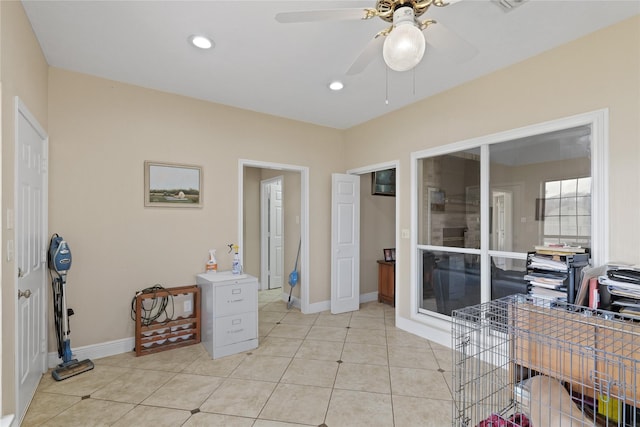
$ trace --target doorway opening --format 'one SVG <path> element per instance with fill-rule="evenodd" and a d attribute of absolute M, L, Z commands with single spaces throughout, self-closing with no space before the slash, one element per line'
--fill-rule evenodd
<path fill-rule="evenodd" d="M 346 173 L 360 176 L 360 214 L 358 219 L 360 230 L 360 275 L 360 302 L 381 301 L 381 297 L 384 296 L 383 300 L 390 304 L 395 306 L 395 299 L 396 284 L 395 254 L 398 253 L 400 233 L 398 227 L 399 209 L 398 198 L 399 194 L 397 185 L 395 189 L 395 196 L 381 195 L 380 182 L 376 178 L 378 172 L 391 170 L 395 172 L 394 177 L 398 175 L 399 160 L 350 170 Z M 380 264 L 385 262 L 385 252 L 389 249 L 393 249 L 394 259 L 390 275 L 384 272 L 381 273 L 394 283 L 381 283 L 380 269 L 388 268 L 388 264 Z"/>
<path fill-rule="evenodd" d="M 287 268 L 294 265 L 298 250 L 298 246 L 301 241 L 300 258 L 298 266 L 300 277 L 298 284 L 293 291 L 292 302 L 303 313 L 309 313 L 309 282 L 308 245 L 309 231 L 308 168 L 300 166 L 240 159 L 239 164 L 239 205 L 238 236 L 241 243 L 240 254 L 245 272 L 260 278 L 260 289 L 278 293 L 270 289 L 280 289 L 280 299 L 288 299 L 290 289 L 287 280 Z M 281 202 L 278 214 L 275 209 L 270 216 L 275 222 L 280 216 L 282 225 L 274 224 L 270 227 L 280 227 L 281 240 L 280 249 L 274 248 L 271 254 L 263 242 L 263 230 L 267 215 L 262 215 L 262 205 L 267 206 L 277 198 L 277 179 L 280 179 Z M 270 194 L 269 203 L 261 198 L 268 187 Z M 270 257 L 272 261 L 282 262 L 280 267 L 269 267 Z M 265 276 L 262 275 L 265 268 L 274 270 Z M 273 274 L 280 275 L 281 279 L 274 278 Z M 273 198 L 270 197 L 273 189 Z"/>

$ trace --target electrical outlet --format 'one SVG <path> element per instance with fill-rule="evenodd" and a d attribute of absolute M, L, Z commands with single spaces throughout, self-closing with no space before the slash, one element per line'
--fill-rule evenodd
<path fill-rule="evenodd" d="M 183 302 L 183 311 L 186 312 L 191 312 L 192 310 L 192 302 L 191 300 L 187 300 Z"/>

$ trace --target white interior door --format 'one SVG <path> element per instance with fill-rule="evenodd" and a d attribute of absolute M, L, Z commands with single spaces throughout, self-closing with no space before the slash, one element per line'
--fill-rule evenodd
<path fill-rule="evenodd" d="M 47 311 L 45 306 L 47 299 L 45 290 L 46 272 L 46 254 L 48 242 L 47 227 L 47 139 L 46 135 L 35 119 L 20 101 L 16 100 L 16 180 L 15 247 L 17 272 L 16 349 L 17 401 L 17 419 L 22 419 L 46 368 L 46 354 L 47 344 L 45 320 Z"/>
<path fill-rule="evenodd" d="M 358 310 L 360 294 L 359 285 L 359 255 L 360 205 L 360 177 L 356 175 L 332 174 L 332 236 L 331 247 L 332 251 L 331 264 L 331 310 L 333 314 Z"/>
<path fill-rule="evenodd" d="M 284 281 L 284 241 L 283 192 L 282 177 L 270 179 L 261 181 L 261 283 L 260 288 L 264 290 L 278 288 L 282 288 Z"/>
<path fill-rule="evenodd" d="M 493 191 L 492 196 L 493 208 L 492 229 L 493 227 L 492 246 L 492 250 L 511 252 L 513 245 L 513 241 L 512 230 L 513 226 L 512 222 L 513 210 L 512 193 L 504 191 Z M 504 270 L 510 269 L 513 260 L 499 257 L 495 257 L 494 260 L 496 266 Z"/>
<path fill-rule="evenodd" d="M 283 285 L 284 269 L 283 244 L 284 239 L 283 212 L 283 200 L 282 181 L 279 179 L 270 185 L 270 207 L 269 212 L 270 222 L 269 233 L 270 237 L 269 254 L 270 259 L 269 266 L 270 274 L 269 289 L 281 288 Z"/>

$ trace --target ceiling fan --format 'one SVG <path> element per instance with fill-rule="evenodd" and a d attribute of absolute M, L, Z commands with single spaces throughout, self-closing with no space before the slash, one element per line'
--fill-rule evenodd
<path fill-rule="evenodd" d="M 396 71 L 406 71 L 412 69 L 421 61 L 424 54 L 426 42 L 422 31 L 428 28 L 433 28 L 429 34 L 429 44 L 436 47 L 454 49 L 458 52 L 451 52 L 458 56 L 460 60 L 469 59 L 476 54 L 476 49 L 467 42 L 451 31 L 440 25 L 435 26 L 436 20 L 428 19 L 422 21 L 418 19 L 432 6 L 443 7 L 461 0 L 377 0 L 374 8 L 354 8 L 319 10 L 284 12 L 277 14 L 275 18 L 279 23 L 291 23 L 312 22 L 336 20 L 367 20 L 377 17 L 393 25 L 377 33 L 357 58 L 348 70 L 346 75 L 353 75 L 362 72 L 379 53 L 382 45 L 383 58 L 388 67 Z"/>

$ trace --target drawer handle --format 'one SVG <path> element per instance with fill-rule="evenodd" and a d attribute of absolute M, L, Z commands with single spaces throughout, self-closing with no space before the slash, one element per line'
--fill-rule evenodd
<path fill-rule="evenodd" d="M 233 319 L 232 321 L 232 325 L 237 325 L 241 324 L 241 321 L 243 320 L 239 319 Z"/>
<path fill-rule="evenodd" d="M 241 299 L 229 300 L 226 302 L 230 303 L 235 303 L 244 301 L 244 298 L 239 298 Z"/>
<path fill-rule="evenodd" d="M 232 294 L 235 295 L 241 294 L 241 289 L 239 288 L 237 289 L 232 289 Z"/>
<path fill-rule="evenodd" d="M 228 334 L 233 334 L 240 333 L 244 331 L 244 328 L 240 328 L 242 329 L 230 330 L 229 329 Z"/>

